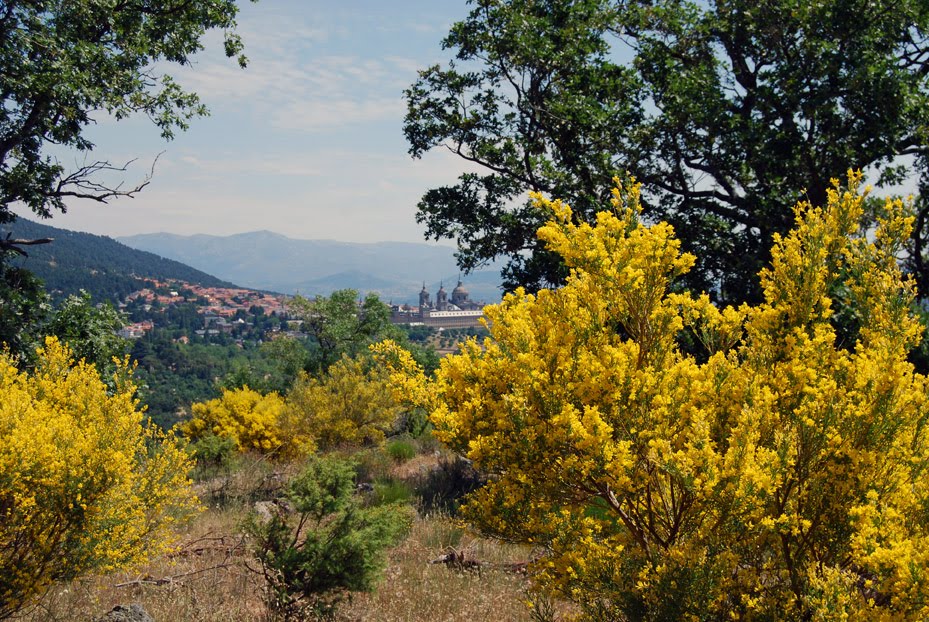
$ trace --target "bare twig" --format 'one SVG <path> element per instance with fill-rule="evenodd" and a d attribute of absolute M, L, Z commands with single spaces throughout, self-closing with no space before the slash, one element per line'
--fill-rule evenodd
<path fill-rule="evenodd" d="M 93 180 L 92 176 L 104 172 L 125 172 L 136 160 L 131 160 L 120 166 L 114 165 L 107 161 L 96 161 L 82 166 L 73 172 L 59 179 L 54 190 L 50 191 L 50 196 L 82 198 L 104 203 L 115 197 L 133 197 L 150 183 L 154 175 L 154 169 L 163 152 L 157 155 L 152 163 L 151 169 L 142 182 L 130 189 L 123 189 L 122 183 L 112 187 L 102 182 Z"/>

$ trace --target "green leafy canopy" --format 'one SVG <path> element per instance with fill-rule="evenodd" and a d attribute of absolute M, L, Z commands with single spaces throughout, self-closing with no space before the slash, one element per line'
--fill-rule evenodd
<path fill-rule="evenodd" d="M 819 205 L 831 178 L 842 178 L 850 167 L 870 171 L 878 183 L 898 183 L 908 175 L 907 161 L 925 177 L 929 97 L 929 5 L 918 0 L 801 0 L 687 2 L 680 0 L 574 1 L 472 0 L 467 18 L 455 24 L 441 44 L 455 55 L 447 65 L 427 67 L 406 93 L 408 108 L 404 131 L 414 158 L 440 146 L 481 167 L 482 173 L 464 173 L 455 184 L 426 191 L 419 205 L 418 220 L 426 225 L 426 237 L 458 239 L 460 265 L 467 270 L 500 255 L 507 257 L 506 285 L 536 288 L 563 280 L 564 268 L 534 237 L 541 218 L 528 204 L 527 189 L 570 202 L 579 221 L 590 221 L 609 195 L 613 176 L 631 174 L 643 183 L 643 198 L 649 219 L 669 221 L 698 263 L 686 285 L 727 301 L 756 300 L 761 293 L 754 276 L 767 259 L 773 234 L 787 232 L 793 217 L 788 207 L 804 197 Z M 928 206 L 921 204 L 910 259 L 924 292 L 929 280 L 922 258 L 926 248 Z"/>
<path fill-rule="evenodd" d="M 208 112 L 195 93 L 186 91 L 159 69 L 166 64 L 186 65 L 202 47 L 202 36 L 210 29 L 224 30 L 225 53 L 245 66 L 242 41 L 235 32 L 237 0 L 16 0 L 0 5 L 0 224 L 15 219 L 9 205 L 20 201 L 42 218 L 66 209 L 65 200 L 72 196 L 102 201 L 139 191 L 148 181 L 130 190 L 105 185 L 98 174 L 125 168 L 100 160 L 69 171 L 45 151 L 53 144 L 88 152 L 95 146 L 85 135 L 85 129 L 99 113 L 122 119 L 138 113 L 147 116 L 167 139 L 178 129 L 186 129 L 188 120 Z"/>

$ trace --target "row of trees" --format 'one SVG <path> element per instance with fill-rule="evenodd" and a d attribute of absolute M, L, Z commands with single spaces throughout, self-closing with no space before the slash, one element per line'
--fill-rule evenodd
<path fill-rule="evenodd" d="M 374 295 L 369 295 L 359 304 L 356 290 L 338 290 L 330 296 L 309 300 L 298 297 L 292 300 L 286 317 L 239 313 L 247 322 L 229 334 L 199 337 L 194 333 L 203 327 L 203 317 L 192 303 L 143 310 L 144 299 L 137 299 L 126 307 L 126 315 L 117 311 L 108 303 L 95 304 L 86 292 L 64 298 L 55 307 L 33 275 L 17 267 L 6 266 L 9 275 L 32 288 L 36 297 L 21 296 L 23 289 L 0 289 L 0 294 L 8 295 L 0 306 L 0 343 L 5 343 L 13 356 L 29 366 L 35 350 L 45 335 L 56 335 L 71 346 L 77 356 L 95 364 L 105 378 L 113 368 L 113 357 L 122 358 L 127 352 L 138 365 L 139 398 L 148 406 L 150 416 L 166 430 L 177 422 L 179 413 L 189 412 L 190 403 L 214 398 L 222 388 L 235 389 L 246 385 L 263 393 L 286 393 L 302 371 L 317 376 L 344 355 L 353 356 L 366 351 L 367 343 L 389 337 L 405 342 L 430 369 L 438 364 L 434 350 L 427 343 L 413 343 L 401 328 L 391 325 L 389 308 Z M 152 320 L 156 328 L 132 342 L 116 336 L 127 320 Z M 287 335 L 288 320 L 299 330 Z"/>

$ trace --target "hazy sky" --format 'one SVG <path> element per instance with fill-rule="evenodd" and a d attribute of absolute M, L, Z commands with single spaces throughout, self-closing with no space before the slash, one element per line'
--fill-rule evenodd
<path fill-rule="evenodd" d="M 134 199 L 119 199 L 104 206 L 85 201 L 72 201 L 67 212 L 47 222 L 54 226 L 114 236 L 151 232 L 228 234 L 265 229 L 298 238 L 350 241 L 423 241 L 422 227 L 415 222 L 415 206 L 425 189 L 454 181 L 464 163 L 437 150 L 418 162 L 409 157 L 401 129 L 405 106 L 402 92 L 416 79 L 416 70 L 449 58 L 439 45 L 451 24 L 468 14 L 465 0 L 366 1 L 262 0 L 256 4 L 242 0 L 238 23 L 250 64 L 244 71 L 223 55 L 219 32 L 206 37 L 207 50 L 196 57 L 193 67 L 168 69 L 184 86 L 199 93 L 212 116 L 193 120 L 189 130 L 167 143 L 160 138 L 157 128 L 144 118 L 121 121 L 103 119 L 88 133 L 97 146 L 91 158 L 121 162 L 137 158 L 126 177 L 126 185 L 139 182 L 160 152 L 152 184 Z M 70 153 L 61 158 L 65 165 L 73 164 L 77 155 Z"/>

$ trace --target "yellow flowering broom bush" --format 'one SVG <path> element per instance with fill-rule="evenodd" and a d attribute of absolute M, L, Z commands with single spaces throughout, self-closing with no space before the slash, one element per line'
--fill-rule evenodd
<path fill-rule="evenodd" d="M 248 387 L 223 391 L 221 397 L 192 405 L 192 419 L 179 425 L 180 433 L 194 441 L 211 436 L 232 439 L 239 451 L 271 452 L 280 457 L 299 457 L 311 454 L 318 448 L 329 449 L 338 447 L 382 444 L 403 410 L 393 397 L 388 376 L 382 368 L 372 364 L 369 357 L 343 357 L 317 378 L 302 373 L 285 398 L 274 392 L 264 395 Z"/>
<path fill-rule="evenodd" d="M 246 386 L 233 390 L 224 389 L 220 398 L 192 404 L 192 418 L 178 426 L 181 433 L 191 440 L 198 440 L 208 436 L 215 436 L 232 440 L 239 451 L 257 451 L 265 453 L 274 452 L 282 456 L 303 452 L 306 439 L 294 439 L 282 427 L 282 417 L 285 403 L 282 397 L 275 392 L 264 395 Z"/>
<path fill-rule="evenodd" d="M 797 205 L 795 230 L 774 242 L 771 265 L 760 274 L 766 300 L 757 306 L 717 309 L 707 296 L 673 292 L 672 283 L 692 265 L 667 224 L 642 225 L 637 185 L 616 189 L 612 209 L 599 214 L 595 224 L 574 224 L 570 208 L 559 201 L 536 200 L 553 216 L 538 234 L 572 270 L 564 287 L 531 295 L 518 291 L 485 310 L 492 337 L 444 360 L 431 387 L 414 363 L 387 343 L 376 349 L 397 372 L 396 386 L 407 396 L 430 404 L 438 437 L 491 475 L 491 482 L 471 496 L 464 515 L 483 531 L 503 539 L 542 546 L 548 552 L 535 566 L 538 589 L 577 601 L 589 620 L 799 620 L 929 620 L 929 458 L 926 378 L 914 372 L 906 357 L 923 330 L 913 313 L 914 291 L 895 262 L 911 225 L 901 201 L 887 201 L 875 229 L 864 230 L 859 174 L 850 174 L 847 191 L 834 182 L 826 206 Z M 680 343 L 701 343 L 706 351 L 687 354 Z M 835 328 L 841 311 L 845 339 L 839 343 Z"/>
<path fill-rule="evenodd" d="M 68 348 L 51 337 L 39 351 L 36 369 L 30 373 L 18 371 L 8 355 L 0 354 L 0 618 L 8 618 L 44 592 L 54 580 L 67 580 L 91 571 L 109 571 L 142 561 L 169 546 L 172 524 L 194 512 L 196 503 L 187 474 L 191 465 L 186 452 L 173 440 L 143 422 L 126 360 L 118 365 L 111 395 L 93 365 L 74 361 Z"/>
<path fill-rule="evenodd" d="M 380 445 L 384 443 L 387 433 L 393 429 L 403 410 L 393 397 L 388 376 L 383 368 L 372 365 L 369 357 L 343 357 L 318 378 L 302 375 L 295 383 L 287 397 L 287 426 L 301 436 L 312 438 L 321 449 L 329 449 L 350 446 Z"/>

